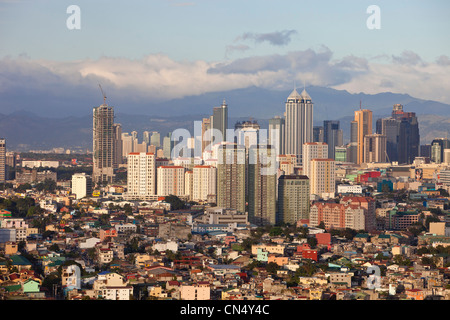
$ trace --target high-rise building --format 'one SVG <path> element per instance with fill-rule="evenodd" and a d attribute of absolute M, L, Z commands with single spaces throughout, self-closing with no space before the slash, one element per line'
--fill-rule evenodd
<path fill-rule="evenodd" d="M 151 133 L 150 144 L 153 145 L 157 148 L 159 148 L 161 146 L 161 142 L 160 133 L 156 131 L 154 131 Z"/>
<path fill-rule="evenodd" d="M 157 196 L 165 196 L 174 195 L 180 197 L 185 195 L 185 168 L 181 166 L 161 166 L 157 168 Z"/>
<path fill-rule="evenodd" d="M 310 199 L 309 180 L 307 176 L 301 175 L 283 175 L 279 177 L 278 186 L 278 205 L 277 203 L 278 210 L 277 215 L 278 213 L 277 221 L 294 225 L 300 220 L 309 219 L 310 203 Z"/>
<path fill-rule="evenodd" d="M 250 222 L 260 226 L 267 225 L 274 225 L 276 222 L 276 207 L 277 179 L 276 156 L 276 148 L 270 145 L 265 146 L 252 146 L 249 151 L 248 174 L 248 212 Z"/>
<path fill-rule="evenodd" d="M 398 151 L 399 129 L 399 121 L 391 117 L 389 118 L 377 119 L 377 129 L 376 133 L 381 134 L 386 136 L 386 149 L 387 157 L 389 162 L 398 162 Z"/>
<path fill-rule="evenodd" d="M 303 155 L 304 159 L 303 168 L 303 175 L 306 175 L 311 181 L 311 161 L 314 159 L 328 159 L 328 153 L 329 147 L 326 143 L 322 142 L 311 142 L 303 144 Z"/>
<path fill-rule="evenodd" d="M 222 135 L 222 141 L 226 141 L 226 131 L 228 128 L 228 106 L 224 100 L 221 106 L 219 107 L 214 107 L 213 110 L 213 114 L 212 119 L 213 121 L 212 125 L 213 129 L 216 129 L 220 131 Z M 219 142 L 221 141 L 216 141 Z"/>
<path fill-rule="evenodd" d="M 335 155 L 335 147 L 344 145 L 343 144 L 343 132 L 341 128 L 340 130 L 340 122 L 337 120 L 325 120 L 323 125 L 324 131 L 324 135 L 323 142 L 327 143 L 328 145 L 328 153 L 327 158 L 334 159 Z"/>
<path fill-rule="evenodd" d="M 122 154 L 123 152 L 122 133 L 122 129 L 121 124 L 116 123 L 115 122 L 113 126 L 114 134 L 114 163 L 113 165 L 116 170 L 123 162 L 123 158 Z"/>
<path fill-rule="evenodd" d="M 313 129 L 313 141 L 311 142 L 324 142 L 324 127 L 322 126 L 314 126 Z"/>
<path fill-rule="evenodd" d="M 372 134 L 372 111 L 365 109 L 361 109 L 356 111 L 355 112 L 355 120 L 357 123 L 357 164 L 361 164 L 364 159 L 364 136 Z"/>
<path fill-rule="evenodd" d="M 245 197 L 246 185 L 245 177 L 246 167 L 246 154 L 244 146 L 238 145 L 235 143 L 227 143 L 219 146 L 218 151 L 217 178 L 217 206 L 225 208 L 234 209 L 242 213 L 246 212 L 246 201 Z"/>
<path fill-rule="evenodd" d="M 126 159 L 129 153 L 134 152 L 134 143 L 133 138 L 129 133 L 125 132 L 124 134 L 123 132 L 121 137 L 122 143 L 122 158 L 123 160 Z"/>
<path fill-rule="evenodd" d="M 386 162 L 386 143 L 387 139 L 385 135 L 379 134 L 372 134 L 364 136 L 364 163 L 382 163 Z"/>
<path fill-rule="evenodd" d="M 114 108 L 104 103 L 101 106 L 93 108 L 93 181 L 95 184 L 102 183 L 112 183 L 114 179 L 114 140 L 115 135 L 114 128 Z"/>
<path fill-rule="evenodd" d="M 402 104 L 397 104 L 393 106 L 392 117 L 393 118 L 399 121 L 398 146 L 398 162 L 401 164 L 410 164 L 414 162 L 415 157 L 419 156 L 420 140 L 419 127 L 418 120 L 414 112 L 404 112 Z"/>
<path fill-rule="evenodd" d="M 445 138 L 435 138 L 431 143 L 431 161 L 438 164 L 443 162 L 444 160 L 444 150 L 450 148 L 450 140 L 449 140 Z"/>
<path fill-rule="evenodd" d="M 154 198 L 156 189 L 156 179 L 155 158 L 155 154 L 144 152 L 133 152 L 128 154 L 127 169 L 127 199 L 144 200 L 148 200 Z"/>
<path fill-rule="evenodd" d="M 310 165 L 310 194 L 318 196 L 325 199 L 334 198 L 336 189 L 335 159 L 312 159 Z"/>
<path fill-rule="evenodd" d="M 235 124 L 235 129 L 236 143 L 245 147 L 247 152 L 251 146 L 259 145 L 259 135 L 260 125 L 255 121 L 240 121 Z"/>
<path fill-rule="evenodd" d="M 207 201 L 210 196 L 215 197 L 217 192 L 217 170 L 215 167 L 207 165 L 198 165 L 193 167 L 193 193 L 192 200 L 198 202 L 203 201 Z"/>
<path fill-rule="evenodd" d="M 163 139 L 163 147 L 164 157 L 167 159 L 171 159 L 171 155 L 174 145 L 174 141 L 172 141 L 172 134 L 170 131 Z"/>
<path fill-rule="evenodd" d="M 295 88 L 290 95 L 289 95 L 285 104 L 286 109 L 285 128 L 285 154 L 293 154 L 297 155 L 297 161 L 302 164 L 302 147 L 304 143 L 313 141 L 313 104 L 311 98 L 305 90 L 300 95 Z"/>
<path fill-rule="evenodd" d="M 149 131 L 144 131 L 143 134 L 143 142 L 147 143 L 147 145 L 150 145 L 151 143 L 151 135 Z"/>
<path fill-rule="evenodd" d="M 6 141 L 4 138 L 0 138 L 0 183 L 5 183 L 6 181 Z"/>
<path fill-rule="evenodd" d="M 207 148 L 211 150 L 211 146 L 209 146 L 212 141 L 212 131 L 211 133 L 212 126 L 212 122 L 211 124 L 212 117 L 207 117 L 209 118 L 203 118 L 202 121 L 202 130 L 201 145 L 202 157 L 204 152 Z"/>
<path fill-rule="evenodd" d="M 269 121 L 268 144 L 274 146 L 276 151 L 276 154 L 279 155 L 284 154 L 285 150 L 284 151 L 285 141 L 285 119 L 278 116 L 275 117 L 269 120 Z"/>
<path fill-rule="evenodd" d="M 72 175 L 71 184 L 71 190 L 72 194 L 75 194 L 76 198 L 76 199 L 80 199 L 84 197 L 89 196 L 92 194 L 92 177 L 88 175 L 85 173 L 76 173 Z"/>

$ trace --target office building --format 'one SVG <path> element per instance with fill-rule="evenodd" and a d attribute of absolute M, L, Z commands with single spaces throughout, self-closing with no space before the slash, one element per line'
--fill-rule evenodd
<path fill-rule="evenodd" d="M 340 122 L 336 120 L 325 120 L 323 127 L 324 128 L 323 141 L 324 143 L 328 144 L 328 154 L 326 158 L 334 159 L 335 155 L 335 147 L 343 145 L 343 132 L 340 128 Z"/>
<path fill-rule="evenodd" d="M 313 141 L 311 142 L 324 142 L 324 130 L 323 126 L 314 126 L 313 129 Z"/>
<path fill-rule="evenodd" d="M 379 134 L 372 134 L 364 136 L 364 163 L 382 163 L 386 162 L 386 145 L 387 139 L 385 135 Z"/>
<path fill-rule="evenodd" d="M 113 124 L 114 138 L 114 161 L 113 165 L 114 169 L 117 169 L 123 162 L 123 152 L 122 133 L 122 129 L 121 124 L 115 123 Z"/>
<path fill-rule="evenodd" d="M 276 151 L 276 154 L 279 155 L 284 154 L 285 150 L 284 151 L 285 139 L 285 119 L 278 116 L 275 116 L 275 117 L 269 120 L 269 121 L 268 144 L 274 146 Z"/>
<path fill-rule="evenodd" d="M 286 109 L 285 128 L 285 154 L 296 154 L 298 163 L 302 163 L 302 147 L 304 143 L 311 142 L 313 141 L 313 104 L 311 98 L 305 90 L 300 95 L 295 88 L 290 95 L 289 95 L 285 104 Z"/>
<path fill-rule="evenodd" d="M 372 111 L 365 109 L 362 109 L 355 111 L 355 120 L 357 124 L 356 132 L 357 136 L 357 164 L 361 164 L 364 160 L 364 137 L 367 135 L 372 134 Z M 354 132 L 351 133 L 354 134 Z"/>
<path fill-rule="evenodd" d="M 444 150 L 450 148 L 450 141 L 446 138 L 435 138 L 431 143 L 431 161 L 438 164 L 444 162 Z"/>
<path fill-rule="evenodd" d="M 248 213 L 250 222 L 260 226 L 267 225 L 274 225 L 276 222 L 276 210 L 277 176 L 276 153 L 275 147 L 269 145 L 267 146 L 257 146 L 251 147 L 249 152 L 248 173 Z"/>
<path fill-rule="evenodd" d="M 170 131 L 163 139 L 163 150 L 164 158 L 169 159 L 173 158 L 172 157 L 172 151 L 174 147 L 174 141 L 172 141 L 172 134 Z"/>
<path fill-rule="evenodd" d="M 419 156 L 420 141 L 420 137 L 418 120 L 414 112 L 404 112 L 402 104 L 397 104 L 393 106 L 392 117 L 398 121 L 399 121 L 398 146 L 398 160 L 399 164 L 410 164 L 414 162 L 415 157 Z"/>
<path fill-rule="evenodd" d="M 0 138 L 0 183 L 5 183 L 6 181 L 6 141 L 4 138 Z"/>
<path fill-rule="evenodd" d="M 115 135 L 114 128 L 114 111 L 113 107 L 104 104 L 93 108 L 93 181 L 95 184 L 112 183 L 114 179 L 114 140 Z"/>
<path fill-rule="evenodd" d="M 150 144 L 156 146 L 154 147 L 159 148 L 161 146 L 161 142 L 160 133 L 156 131 L 153 131 L 151 134 L 150 140 Z"/>
<path fill-rule="evenodd" d="M 227 141 L 226 135 L 226 131 L 228 128 L 228 106 L 224 100 L 221 106 L 219 107 L 215 107 L 213 108 L 212 125 L 213 129 L 215 129 L 219 130 L 222 135 L 222 141 Z M 219 142 L 221 141 L 216 141 Z"/>
<path fill-rule="evenodd" d="M 288 223 L 295 226 L 299 220 L 309 219 L 310 203 L 310 199 L 309 180 L 307 176 L 301 175 L 283 175 L 279 177 L 278 186 L 278 196 L 277 213 L 278 215 L 277 222 Z"/>
<path fill-rule="evenodd" d="M 246 154 L 244 146 L 238 145 L 235 143 L 224 143 L 218 147 L 217 180 L 217 206 L 227 208 L 234 209 L 240 212 L 246 212 L 246 201 L 245 197 L 246 187 L 246 183 L 245 179 L 246 175 Z"/>

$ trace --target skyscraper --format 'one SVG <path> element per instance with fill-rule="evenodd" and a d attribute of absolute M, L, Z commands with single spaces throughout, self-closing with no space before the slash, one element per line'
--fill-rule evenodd
<path fill-rule="evenodd" d="M 0 183 L 5 183 L 6 181 L 6 141 L 4 138 L 0 138 Z"/>
<path fill-rule="evenodd" d="M 309 180 L 307 176 L 301 175 L 283 175 L 279 177 L 278 188 L 278 215 L 277 219 L 281 222 L 295 225 L 300 219 L 309 219 L 310 205 L 310 199 Z"/>
<path fill-rule="evenodd" d="M 431 161 L 438 164 L 443 162 L 444 160 L 444 150 L 450 148 L 450 140 L 449 140 L 445 138 L 435 138 L 431 143 Z"/>
<path fill-rule="evenodd" d="M 205 151 L 212 141 L 211 140 L 212 135 L 211 128 L 212 130 L 212 125 L 211 121 L 212 117 L 207 117 L 209 118 L 203 118 L 202 121 L 202 129 L 201 144 L 202 158 L 203 156 L 203 152 Z"/>
<path fill-rule="evenodd" d="M 246 212 L 246 203 L 245 199 L 246 183 L 245 179 L 246 165 L 246 161 L 245 148 L 242 146 L 235 143 L 221 144 L 218 149 L 217 180 L 217 206 L 229 209 L 234 209 L 240 212 Z"/>
<path fill-rule="evenodd" d="M 247 152 L 251 146 L 259 145 L 259 135 L 260 125 L 255 121 L 243 121 L 241 122 L 236 122 L 235 127 L 236 143 L 245 147 Z"/>
<path fill-rule="evenodd" d="M 389 162 L 394 162 L 398 161 L 398 150 L 399 144 L 398 146 L 399 134 L 399 121 L 391 117 L 389 118 L 377 119 L 377 134 L 381 134 L 386 136 L 386 151 L 387 157 Z"/>
<path fill-rule="evenodd" d="M 213 129 L 216 129 L 220 131 L 222 135 L 223 139 L 223 141 L 226 141 L 226 131 L 228 127 L 228 107 L 225 101 L 225 99 L 220 107 L 214 107 L 213 110 L 213 115 L 212 117 L 213 121 L 212 125 Z M 216 141 L 219 142 L 221 141 Z"/>
<path fill-rule="evenodd" d="M 355 120 L 357 123 L 357 164 L 361 164 L 364 159 L 364 136 L 372 133 L 372 111 L 365 109 L 361 109 L 356 111 L 355 112 Z"/>
<path fill-rule="evenodd" d="M 295 88 L 290 95 L 289 95 L 285 104 L 286 110 L 285 131 L 286 129 L 285 138 L 285 154 L 296 154 L 298 163 L 302 163 L 302 147 L 304 143 L 313 141 L 313 105 L 311 98 L 305 90 L 300 95 Z"/>
<path fill-rule="evenodd" d="M 277 191 L 276 148 L 270 145 L 265 146 L 252 146 L 249 151 L 248 174 L 248 210 L 250 222 L 260 226 L 271 224 L 273 226 L 276 222 L 276 195 Z"/>
<path fill-rule="evenodd" d="M 389 162 L 398 162 L 401 164 L 411 164 L 420 153 L 420 139 L 418 121 L 414 112 L 404 112 L 402 104 L 394 104 L 392 114 L 389 118 L 378 119 L 376 125 L 376 132 L 386 136 L 386 151 Z"/>
<path fill-rule="evenodd" d="M 268 139 L 269 145 L 275 146 L 277 155 L 281 155 L 284 154 L 285 150 L 285 119 L 278 116 L 275 117 L 269 120 L 269 126 Z"/>
<path fill-rule="evenodd" d="M 114 129 L 114 108 L 104 103 L 101 106 L 93 108 L 93 181 L 95 184 L 102 183 L 112 183 L 114 179 L 114 138 L 115 134 Z"/>
<path fill-rule="evenodd" d="M 324 130 L 323 126 L 314 126 L 313 129 L 313 141 L 311 142 L 324 142 Z"/>
<path fill-rule="evenodd" d="M 159 148 L 161 146 L 161 142 L 160 133 L 156 131 L 154 131 L 151 133 L 150 144 L 153 145 L 157 148 Z"/>
<path fill-rule="evenodd" d="M 419 156 L 420 140 L 419 127 L 418 120 L 414 112 L 404 112 L 402 104 L 397 104 L 393 106 L 392 117 L 393 118 L 399 121 L 398 151 L 398 162 L 402 164 L 410 164 L 414 162 L 415 157 Z"/>
<path fill-rule="evenodd" d="M 164 157 L 168 159 L 171 159 L 171 156 L 172 150 L 174 146 L 174 141 L 172 141 L 172 134 L 170 131 L 163 139 L 163 149 Z"/>
<path fill-rule="evenodd" d="M 364 136 L 364 163 L 382 163 L 386 162 L 386 143 L 387 139 L 385 135 L 379 134 L 372 134 Z"/>
<path fill-rule="evenodd" d="M 123 163 L 123 158 L 122 154 L 123 152 L 122 147 L 123 149 L 122 136 L 122 129 L 121 124 L 115 123 L 113 124 L 114 136 L 114 161 L 113 166 L 116 170 L 117 169 L 119 165 Z"/>
<path fill-rule="evenodd" d="M 342 146 L 343 144 L 343 132 L 340 128 L 340 124 L 338 120 L 325 120 L 323 126 L 324 130 L 323 141 L 328 144 L 328 153 L 327 158 L 334 159 L 335 157 L 335 147 Z"/>

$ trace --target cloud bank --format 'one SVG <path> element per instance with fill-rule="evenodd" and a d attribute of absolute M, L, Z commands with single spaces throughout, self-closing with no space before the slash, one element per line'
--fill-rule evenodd
<path fill-rule="evenodd" d="M 30 103 L 40 106 L 59 104 L 61 112 L 66 108 L 75 108 L 81 97 L 96 97 L 91 106 L 102 100 L 97 87 L 100 82 L 108 97 L 118 97 L 131 102 L 151 103 L 207 93 L 246 88 L 253 86 L 274 89 L 290 90 L 294 83 L 330 87 L 355 93 L 362 92 L 370 94 L 382 92 L 406 93 L 417 98 L 434 100 L 450 104 L 450 57 L 443 55 L 437 57 L 435 61 L 425 62 L 414 52 L 406 51 L 399 56 L 389 56 L 382 62 L 355 56 L 347 56 L 341 59 L 334 59 L 332 51 L 326 47 L 317 50 L 311 49 L 280 54 L 247 57 L 226 61 L 209 62 L 200 60 L 194 61 L 176 61 L 163 54 L 151 54 L 136 60 L 123 58 L 105 57 L 95 60 L 88 59 L 68 62 L 61 62 L 42 60 L 33 60 L 26 57 L 7 57 L 0 60 L 0 113 L 8 113 L 16 109 L 26 109 Z"/>

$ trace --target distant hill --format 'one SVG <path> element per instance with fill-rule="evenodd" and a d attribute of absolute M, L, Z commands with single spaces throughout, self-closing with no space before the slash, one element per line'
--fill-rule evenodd
<path fill-rule="evenodd" d="M 130 104 L 125 107 L 116 101 L 109 103 L 115 107 L 116 113 L 115 121 L 122 124 L 123 132 L 137 131 L 141 141 L 143 131 L 159 131 L 162 136 L 178 128 L 193 130 L 194 122 L 212 114 L 212 107 L 220 105 L 225 98 L 229 108 L 229 126 L 234 127 L 235 122 L 251 118 L 258 121 L 262 128 L 268 128 L 268 119 L 277 115 L 282 116 L 285 110 L 284 102 L 292 90 L 284 91 L 270 90 L 253 87 L 250 88 L 204 94 L 155 104 Z M 325 120 L 340 120 L 345 140 L 349 137 L 350 122 L 353 118 L 354 111 L 358 109 L 361 101 L 361 107 L 371 109 L 374 113 L 374 122 L 377 118 L 390 115 L 393 105 L 397 103 L 403 104 L 405 111 L 416 112 L 419 118 L 421 143 L 429 143 L 434 137 L 445 137 L 450 129 L 450 106 L 439 102 L 419 99 L 406 94 L 382 93 L 372 95 L 363 93 L 353 94 L 343 90 L 312 86 L 306 88 L 314 103 L 314 125 L 320 125 Z M 12 150 L 19 150 L 23 151 L 41 149 L 47 150 L 55 147 L 92 149 L 92 114 L 85 111 L 78 116 L 60 116 L 54 112 L 50 115 L 42 113 L 36 114 L 36 104 L 33 111 L 24 109 L 13 113 L 0 115 L 0 136 L 7 139 L 7 149 Z M 85 103 L 92 106 L 92 102 Z"/>

